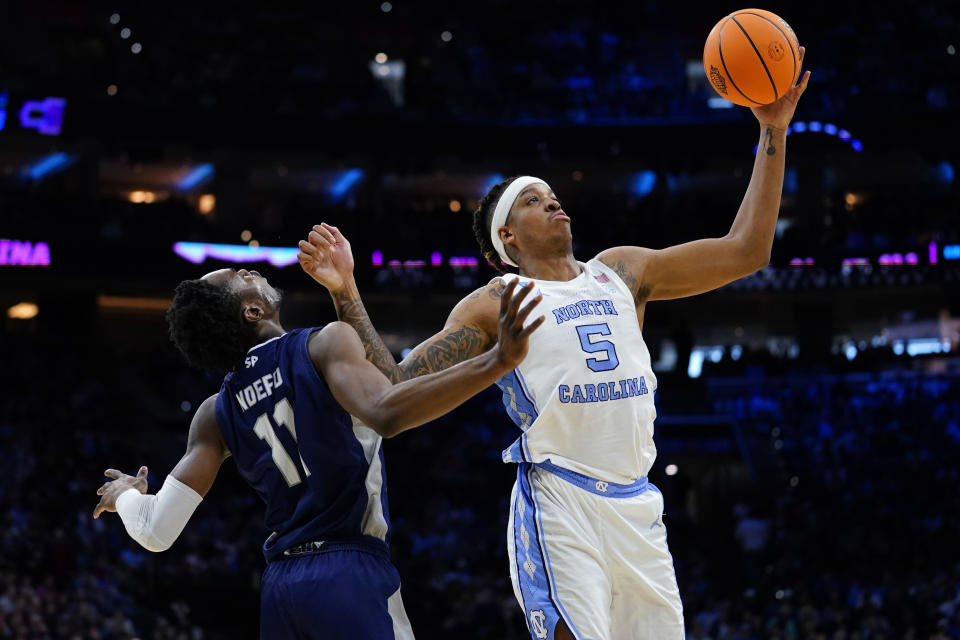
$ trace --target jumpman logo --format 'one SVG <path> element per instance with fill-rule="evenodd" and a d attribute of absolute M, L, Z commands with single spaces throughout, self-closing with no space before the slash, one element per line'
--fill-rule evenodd
<path fill-rule="evenodd" d="M 654 521 L 650 526 L 650 530 L 657 526 L 662 527 L 664 526 L 662 520 L 662 518 L 664 514 L 660 514 Z"/>

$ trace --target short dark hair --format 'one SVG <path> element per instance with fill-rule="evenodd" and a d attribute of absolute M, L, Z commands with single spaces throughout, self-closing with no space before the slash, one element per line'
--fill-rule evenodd
<path fill-rule="evenodd" d="M 176 287 L 172 303 L 166 314 L 171 340 L 190 365 L 204 370 L 232 370 L 242 363 L 248 349 L 256 343 L 257 335 L 254 326 L 244 321 L 241 296 L 224 286 L 217 286 L 201 279 L 183 281 Z"/>
<path fill-rule="evenodd" d="M 491 265 L 501 273 L 515 272 L 515 268 L 503 265 L 502 260 L 493 245 L 491 238 L 492 219 L 498 200 L 505 190 L 518 176 L 514 176 L 500 182 L 493 186 L 483 197 L 473 215 L 473 229 L 482 253 Z"/>

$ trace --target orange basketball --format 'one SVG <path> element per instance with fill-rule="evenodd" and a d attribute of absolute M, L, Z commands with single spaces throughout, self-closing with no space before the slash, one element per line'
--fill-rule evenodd
<path fill-rule="evenodd" d="M 713 27 L 705 43 L 703 59 L 704 69 L 710 83 L 721 96 L 738 105 L 753 106 L 770 104 L 778 99 L 796 83 L 800 72 L 799 45 L 794 31 L 782 18 L 768 11 L 757 9 L 744 9 L 726 16 Z"/>

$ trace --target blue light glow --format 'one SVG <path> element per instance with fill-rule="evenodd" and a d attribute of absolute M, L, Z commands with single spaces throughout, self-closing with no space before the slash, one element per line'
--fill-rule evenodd
<path fill-rule="evenodd" d="M 945 245 L 943 248 L 943 256 L 945 260 L 955 260 L 960 259 L 960 245 L 955 244 L 951 245 Z"/>
<path fill-rule="evenodd" d="M 925 355 L 935 353 L 941 353 L 943 350 L 943 344 L 939 338 L 919 338 L 917 339 L 911 339 L 907 341 L 906 351 L 909 356 L 914 357 L 918 355 Z"/>
<path fill-rule="evenodd" d="M 365 175 L 364 171 L 358 168 L 353 168 L 345 171 L 338 177 L 334 181 L 328 189 L 328 195 L 336 202 L 342 200 L 353 186 L 357 184 Z"/>
<path fill-rule="evenodd" d="M 734 108 L 735 104 L 726 99 L 718 96 L 708 98 L 707 103 L 709 108 L 716 109 L 729 109 Z"/>
<path fill-rule="evenodd" d="M 197 187 L 206 182 L 213 177 L 214 171 L 214 166 L 209 163 L 204 163 L 194 168 L 183 178 L 177 184 L 177 188 L 181 191 L 189 191 Z"/>
<path fill-rule="evenodd" d="M 653 191 L 657 181 L 656 173 L 651 170 L 645 170 L 636 174 L 631 186 L 631 190 L 633 194 L 642 197 L 647 195 Z"/>
<path fill-rule="evenodd" d="M 263 246 L 253 247 L 246 245 L 218 244 L 191 242 L 178 242 L 173 245 L 173 252 L 192 263 L 199 264 L 203 262 L 209 257 L 228 262 L 239 263 L 265 261 L 276 267 L 285 267 L 297 262 L 297 254 L 299 250 L 297 247 L 267 247 Z"/>
<path fill-rule="evenodd" d="M 36 182 L 40 181 L 46 177 L 62 170 L 71 165 L 76 161 L 75 157 L 65 153 L 59 152 L 44 157 L 32 165 L 26 168 L 23 173 L 24 177 L 28 178 Z"/>
<path fill-rule="evenodd" d="M 484 195 L 500 182 L 504 180 L 503 174 L 496 173 L 489 176 L 487 180 L 482 189 L 481 196 Z"/>
<path fill-rule="evenodd" d="M 720 362 L 723 356 L 724 350 L 724 346 L 708 346 L 706 347 L 697 347 L 692 350 L 688 364 L 687 375 L 691 378 L 699 378 L 702 372 L 703 363 L 707 360 L 714 363 Z"/>
<path fill-rule="evenodd" d="M 36 129 L 41 135 L 58 135 L 61 130 L 66 104 L 66 100 L 62 98 L 47 97 L 43 101 L 33 100 L 25 101 L 19 113 L 20 124 L 25 129 Z"/>
<path fill-rule="evenodd" d="M 798 174 L 795 168 L 786 169 L 783 188 L 785 193 L 792 194 L 798 193 Z"/>
<path fill-rule="evenodd" d="M 948 162 L 944 161 L 937 164 L 937 176 L 940 182 L 945 184 L 949 184 L 953 182 L 955 178 L 955 171 L 953 166 Z"/>
<path fill-rule="evenodd" d="M 788 126 L 786 133 L 789 135 L 792 133 L 801 133 L 810 132 L 817 133 L 821 132 L 831 136 L 836 135 L 842 140 L 850 145 L 857 153 L 862 152 L 863 148 L 862 142 L 856 139 L 852 139 L 850 132 L 844 129 L 840 129 L 835 125 L 831 123 L 822 123 L 818 121 L 813 121 L 809 122 L 797 121 Z M 758 146 L 754 146 L 754 156 L 757 152 Z"/>

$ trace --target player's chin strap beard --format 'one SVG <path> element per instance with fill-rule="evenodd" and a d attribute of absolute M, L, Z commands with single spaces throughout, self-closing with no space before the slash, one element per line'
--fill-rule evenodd
<path fill-rule="evenodd" d="M 508 256 L 504 244 L 499 236 L 498 230 L 505 224 L 511 208 L 518 195 L 525 189 L 533 184 L 541 183 L 550 188 L 544 180 L 531 176 L 520 176 L 510 183 L 501 195 L 497 202 L 492 220 L 490 233 L 493 246 L 502 261 L 511 266 L 519 268 L 519 265 Z"/>

